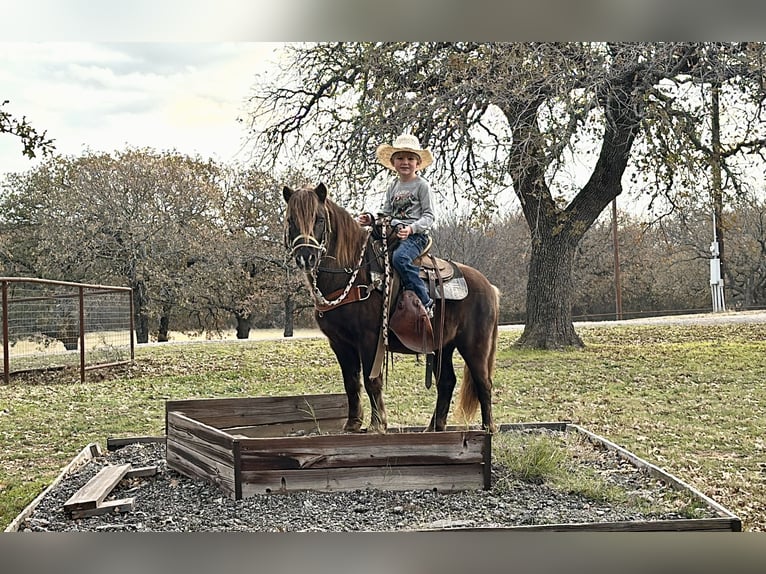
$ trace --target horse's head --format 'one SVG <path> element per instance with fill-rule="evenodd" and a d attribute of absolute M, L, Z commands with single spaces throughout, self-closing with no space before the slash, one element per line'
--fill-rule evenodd
<path fill-rule="evenodd" d="M 283 196 L 287 204 L 285 238 L 286 246 L 294 257 L 298 268 L 304 271 L 312 271 L 316 268 L 327 249 L 327 243 L 331 232 L 329 214 L 325 201 L 327 197 L 327 189 L 321 182 L 316 188 L 306 187 L 294 190 L 286 186 L 283 189 Z"/>

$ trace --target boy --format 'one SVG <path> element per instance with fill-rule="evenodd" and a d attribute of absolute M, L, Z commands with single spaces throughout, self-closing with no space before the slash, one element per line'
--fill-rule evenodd
<path fill-rule="evenodd" d="M 433 157 L 430 151 L 421 147 L 417 138 L 413 135 L 405 134 L 396 138 L 393 145 L 381 144 L 376 151 L 376 156 L 381 164 L 397 173 L 398 177 L 388 188 L 380 214 L 391 217 L 391 225 L 397 229 L 397 235 L 400 241 L 392 256 L 392 263 L 399 275 L 404 289 L 414 291 L 426 309 L 429 317 L 433 317 L 433 301 L 429 296 L 424 283 L 418 274 L 419 270 L 412 260 L 419 256 L 427 244 L 429 231 L 434 222 L 434 213 L 432 203 L 430 183 L 416 173 L 433 163 Z M 372 214 L 364 213 L 357 218 L 362 225 L 371 225 L 373 221 Z"/>

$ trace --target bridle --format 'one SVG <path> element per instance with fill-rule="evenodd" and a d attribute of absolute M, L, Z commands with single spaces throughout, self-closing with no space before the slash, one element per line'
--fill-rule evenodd
<path fill-rule="evenodd" d="M 325 204 L 325 220 L 320 241 L 313 235 L 300 234 L 295 237 L 290 244 L 290 255 L 295 256 L 296 251 L 301 248 L 309 248 L 318 250 L 317 264 L 310 270 L 305 270 L 306 276 L 312 289 L 312 293 L 317 311 L 321 307 L 325 309 L 332 308 L 342 303 L 349 295 L 363 262 L 371 229 L 367 231 L 367 235 L 361 243 L 361 249 L 357 263 L 351 272 L 349 279 L 345 287 L 338 296 L 331 300 L 326 299 L 324 295 L 317 286 L 317 281 L 320 269 L 319 264 L 321 260 L 327 254 L 327 242 L 332 233 L 332 227 L 330 223 L 329 210 Z M 367 289 L 367 296 L 369 296 L 369 289 Z"/>
<path fill-rule="evenodd" d="M 298 234 L 287 247 L 290 248 L 290 256 L 295 256 L 297 249 L 306 248 L 315 249 L 318 251 L 317 264 L 322 257 L 326 254 L 327 250 L 326 242 L 328 237 L 332 232 L 332 228 L 330 222 L 328 206 L 325 206 L 325 222 L 322 230 L 321 241 L 317 240 L 314 235 Z"/>

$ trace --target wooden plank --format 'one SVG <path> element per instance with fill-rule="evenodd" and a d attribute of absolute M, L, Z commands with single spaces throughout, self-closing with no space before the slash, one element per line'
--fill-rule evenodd
<path fill-rule="evenodd" d="M 40 502 L 70 474 L 95 458 L 102 455 L 101 447 L 96 443 L 90 443 L 83 448 L 62 470 L 59 474 L 38 496 L 33 499 L 11 523 L 5 528 L 4 532 L 17 532 L 25 520 L 30 517 Z"/>
<path fill-rule="evenodd" d="M 167 443 L 166 458 L 168 467 L 188 477 L 200 479 L 216 485 L 228 496 L 234 498 L 235 486 L 233 456 L 231 461 L 224 461 L 219 458 L 212 458 L 190 448 L 188 444 L 174 441 L 169 438 Z"/>
<path fill-rule="evenodd" d="M 236 488 L 233 447 L 235 443 L 234 439 L 222 431 L 192 419 L 179 412 L 167 412 L 167 424 L 166 459 L 169 467 L 189 477 L 202 479 L 218 486 L 227 496 L 235 497 Z"/>
<path fill-rule="evenodd" d="M 95 508 L 90 508 L 77 510 L 77 509 L 71 511 L 71 518 L 76 519 L 88 517 L 105 514 L 111 512 L 117 512 L 124 513 L 132 511 L 134 507 L 134 498 L 131 498 L 115 500 L 104 502 Z"/>
<path fill-rule="evenodd" d="M 345 415 L 343 417 L 334 419 L 323 419 L 320 421 L 294 421 L 287 423 L 277 423 L 266 425 L 236 426 L 232 427 L 222 427 L 221 430 L 237 438 L 258 438 L 285 437 L 293 435 L 303 435 L 327 433 L 336 434 L 340 434 L 347 419 Z"/>
<path fill-rule="evenodd" d="M 503 423 L 497 426 L 497 432 L 513 431 L 536 430 L 546 429 L 547 430 L 563 432 L 567 430 L 567 426 L 571 422 L 563 421 L 556 421 L 546 422 L 511 423 Z M 423 432 L 425 427 L 421 426 L 392 426 L 387 429 L 387 433 L 395 433 L 399 432 L 412 433 Z M 472 430 L 479 431 L 484 430 L 478 425 L 448 425 L 445 430 L 448 431 L 465 431 Z"/>
<path fill-rule="evenodd" d="M 137 437 L 133 437 L 115 438 L 111 437 L 107 438 L 106 445 L 108 451 L 113 451 L 128 445 L 134 444 L 165 443 L 165 436 L 139 436 Z"/>
<path fill-rule="evenodd" d="M 347 416 L 347 400 L 345 394 L 320 394 L 314 395 L 263 397 L 224 398 L 218 399 L 180 400 L 166 402 L 166 413 L 173 411 L 182 412 L 191 418 L 217 428 L 255 426 L 255 425 L 330 419 L 335 419 Z"/>
<path fill-rule="evenodd" d="M 231 453 L 234 440 L 230 435 L 216 428 L 191 418 L 179 412 L 169 412 L 167 422 L 168 426 L 167 431 L 168 440 L 172 438 L 177 441 L 182 441 L 194 445 L 202 452 L 206 452 L 210 456 L 219 456 L 226 457 L 227 453 Z"/>
<path fill-rule="evenodd" d="M 371 467 L 291 470 L 278 471 L 242 472 L 242 496 L 246 498 L 258 494 L 275 494 L 306 490 L 312 490 L 329 492 L 362 489 L 405 490 L 433 490 L 441 492 L 450 492 L 473 489 L 482 489 L 484 484 L 482 465 L 448 465 L 404 466 L 387 468 Z"/>
<path fill-rule="evenodd" d="M 132 468 L 125 474 L 124 478 L 128 479 L 131 478 L 139 478 L 153 476 L 158 473 L 158 466 L 156 465 L 142 467 Z"/>
<path fill-rule="evenodd" d="M 452 432 L 383 435 L 369 434 L 326 435 L 306 437 L 289 437 L 258 439 L 242 439 L 240 443 L 242 471 L 289 469 L 359 467 L 392 467 L 405 466 L 482 464 L 485 460 L 485 452 L 489 445 L 488 435 L 480 431 Z"/>
<path fill-rule="evenodd" d="M 703 518 L 701 519 L 681 519 L 610 522 L 526 525 L 491 527 L 468 527 L 464 526 L 440 528 L 426 528 L 419 531 L 431 532 L 438 531 L 483 532 L 490 531 L 494 532 L 509 531 L 542 531 L 565 532 L 573 531 L 592 532 L 730 532 L 735 531 L 736 524 L 732 520 L 724 518 Z"/>
<path fill-rule="evenodd" d="M 511 423 L 502 424 L 498 427 L 498 431 L 511 431 L 540 430 L 540 429 L 553 431 L 566 432 L 569 422 L 565 421 L 550 421 L 546 422 Z"/>
<path fill-rule="evenodd" d="M 112 465 L 104 467 L 70 498 L 64 505 L 64 509 L 67 511 L 96 508 L 114 488 L 131 468 L 131 463 L 119 465 Z"/>
<path fill-rule="evenodd" d="M 720 515 L 738 523 L 737 531 L 741 531 L 741 521 L 739 517 L 695 488 L 666 471 L 646 461 L 624 448 L 619 446 L 605 438 L 595 434 L 577 425 L 567 425 L 592 442 L 600 445 L 614 452 L 637 467 L 643 469 L 653 476 L 662 480 L 677 490 L 688 492 L 697 498 Z"/>

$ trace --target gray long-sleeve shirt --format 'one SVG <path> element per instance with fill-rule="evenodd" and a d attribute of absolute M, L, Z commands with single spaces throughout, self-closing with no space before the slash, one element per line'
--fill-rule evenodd
<path fill-rule="evenodd" d="M 389 188 L 380 213 L 392 217 L 391 224 L 395 226 L 400 223 L 411 226 L 413 233 L 428 233 L 434 222 L 435 217 L 432 202 L 430 185 L 428 181 L 418 176 L 409 182 L 403 182 L 397 179 Z"/>

